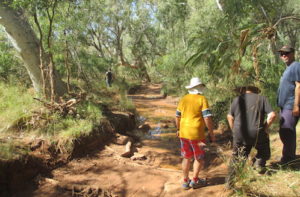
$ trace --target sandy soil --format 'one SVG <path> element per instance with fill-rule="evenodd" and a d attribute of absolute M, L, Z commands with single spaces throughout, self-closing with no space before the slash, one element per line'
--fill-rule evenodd
<path fill-rule="evenodd" d="M 179 152 L 179 142 L 175 135 L 175 128 L 174 117 L 178 98 L 168 97 L 164 97 L 160 95 L 160 85 L 144 85 L 136 94 L 128 96 L 133 100 L 139 114 L 140 126 L 135 132 L 141 136 L 141 142 L 136 144 L 136 159 L 121 157 L 125 149 L 124 145 L 113 144 L 106 146 L 104 150 L 97 150 L 86 157 L 71 161 L 66 165 L 56 169 L 47 175 L 42 175 L 37 177 L 38 188 L 31 188 L 14 196 L 52 197 L 61 196 L 102 196 L 135 197 L 174 197 L 187 196 L 191 197 L 206 196 L 216 196 L 218 197 L 227 196 L 231 193 L 224 188 L 224 182 L 226 174 L 226 166 L 224 161 L 231 154 L 227 144 L 228 142 L 226 135 L 222 129 L 216 130 L 218 140 L 216 145 L 208 146 L 205 169 L 200 174 L 201 177 L 207 177 L 208 181 L 208 186 L 201 188 L 195 190 L 191 189 L 187 191 L 181 189 L 181 160 Z"/>

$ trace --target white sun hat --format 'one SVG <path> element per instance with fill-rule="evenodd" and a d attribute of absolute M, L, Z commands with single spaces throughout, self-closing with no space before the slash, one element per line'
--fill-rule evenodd
<path fill-rule="evenodd" d="M 187 86 L 185 86 L 186 89 L 190 89 L 195 87 L 201 85 L 205 86 L 205 84 L 203 84 L 201 80 L 199 80 L 201 79 L 197 77 L 193 77 L 190 81 L 190 84 Z"/>

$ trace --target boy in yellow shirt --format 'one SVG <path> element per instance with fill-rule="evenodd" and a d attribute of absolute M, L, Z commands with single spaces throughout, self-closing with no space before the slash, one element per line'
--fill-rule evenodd
<path fill-rule="evenodd" d="M 190 80 L 190 85 L 186 86 L 186 89 L 188 89 L 189 94 L 185 95 L 180 101 L 177 108 L 176 113 L 176 124 L 178 131 L 178 135 L 180 139 L 181 145 L 181 154 L 183 158 L 182 165 L 183 174 L 184 178 L 182 186 L 184 189 L 188 189 L 192 188 L 195 189 L 200 187 L 206 185 L 205 179 L 200 179 L 198 176 L 200 171 L 204 165 L 204 157 L 205 153 L 203 149 L 205 145 L 205 126 L 208 128 L 211 141 L 214 142 L 215 138 L 213 131 L 213 126 L 212 115 L 210 110 L 206 98 L 202 94 L 205 86 L 199 78 L 195 77 Z M 192 158 L 194 158 L 193 169 L 193 178 L 191 181 L 189 178 L 189 171 L 191 164 Z"/>

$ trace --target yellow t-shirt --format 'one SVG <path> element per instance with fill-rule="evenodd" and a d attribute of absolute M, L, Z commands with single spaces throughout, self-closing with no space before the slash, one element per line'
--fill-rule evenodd
<path fill-rule="evenodd" d="M 182 138 L 193 140 L 201 140 L 205 139 L 205 133 L 204 135 L 205 127 L 205 123 L 203 118 L 209 116 L 211 116 L 208 103 L 206 99 L 203 95 L 195 94 L 186 94 L 180 101 L 177 108 L 177 115 L 178 113 L 181 118 L 180 123 L 180 128 L 179 137 Z"/>

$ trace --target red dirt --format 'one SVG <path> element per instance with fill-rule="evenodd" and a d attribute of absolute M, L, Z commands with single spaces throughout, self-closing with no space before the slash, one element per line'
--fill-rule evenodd
<path fill-rule="evenodd" d="M 226 174 L 226 166 L 223 158 L 229 155 L 230 151 L 226 145 L 227 141 L 220 140 L 220 143 L 209 147 L 206 160 L 206 167 L 200 174 L 201 177 L 207 177 L 208 181 L 208 186 L 195 190 L 191 189 L 187 191 L 181 190 L 181 160 L 179 152 L 179 144 L 174 132 L 175 131 L 174 118 L 178 98 L 169 97 L 163 98 L 160 94 L 160 85 L 148 85 L 142 87 L 137 93 L 131 96 L 139 114 L 146 119 L 143 124 L 148 124 L 153 131 L 158 126 L 163 130 L 169 132 L 162 134 L 142 137 L 141 145 L 137 150 L 138 154 L 146 156 L 146 160 L 134 160 L 120 156 L 124 151 L 124 146 L 113 144 L 105 147 L 104 150 L 95 150 L 95 152 L 83 158 L 73 160 L 66 165 L 54 170 L 46 177 L 39 176 L 35 179 L 38 184 L 38 188 L 32 188 L 17 194 L 14 196 L 54 197 L 58 196 L 62 197 L 67 196 L 101 196 L 104 192 L 107 196 L 130 197 L 154 197 L 207 196 L 228 196 L 230 192 L 224 188 L 224 181 Z M 222 130 L 216 130 L 218 140 L 225 134 Z M 136 129 L 135 133 L 140 133 L 144 131 Z M 102 189 L 102 192 L 95 189 Z"/>

